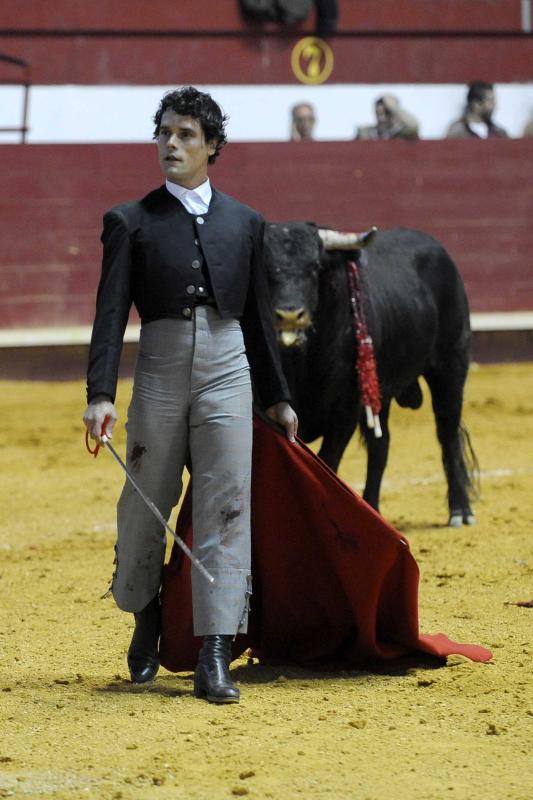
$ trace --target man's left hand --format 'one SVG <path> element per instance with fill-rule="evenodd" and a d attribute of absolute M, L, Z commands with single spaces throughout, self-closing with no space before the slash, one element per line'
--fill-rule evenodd
<path fill-rule="evenodd" d="M 285 429 L 287 437 L 291 442 L 295 443 L 298 427 L 298 419 L 296 414 L 288 402 L 280 402 L 266 409 L 267 416 Z"/>

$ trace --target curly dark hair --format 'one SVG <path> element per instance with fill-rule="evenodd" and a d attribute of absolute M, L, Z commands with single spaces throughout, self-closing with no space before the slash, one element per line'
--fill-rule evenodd
<path fill-rule="evenodd" d="M 222 148 L 226 144 L 227 140 L 225 129 L 229 117 L 225 115 L 219 106 L 208 93 L 203 93 L 191 85 L 165 93 L 153 118 L 155 126 L 153 138 L 158 138 L 162 115 L 167 110 L 171 110 L 180 115 L 191 117 L 199 122 L 203 130 L 206 142 L 217 140 L 215 153 L 208 158 L 208 164 L 214 163 Z"/>
<path fill-rule="evenodd" d="M 493 84 L 482 81 L 475 81 L 470 84 L 468 88 L 467 99 L 467 104 L 470 104 L 475 101 L 483 102 L 484 99 L 487 92 L 495 90 Z"/>

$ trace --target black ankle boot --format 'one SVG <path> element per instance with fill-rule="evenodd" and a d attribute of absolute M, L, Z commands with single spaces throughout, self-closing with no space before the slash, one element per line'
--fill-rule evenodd
<path fill-rule="evenodd" d="M 234 703 L 239 702 L 240 692 L 231 679 L 229 671 L 229 665 L 231 661 L 231 645 L 233 637 L 229 635 L 212 635 L 204 637 L 203 645 L 199 655 L 199 659 L 194 678 L 194 692 L 196 697 L 205 698 L 210 702 L 217 703 Z"/>
<path fill-rule="evenodd" d="M 135 620 L 135 628 L 127 656 L 127 660 L 132 682 L 140 684 L 148 682 L 154 679 L 159 669 L 158 643 L 161 627 L 159 596 L 156 596 L 143 610 L 134 614 Z"/>

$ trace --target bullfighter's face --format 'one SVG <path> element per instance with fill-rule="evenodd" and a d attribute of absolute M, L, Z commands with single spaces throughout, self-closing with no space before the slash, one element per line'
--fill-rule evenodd
<path fill-rule="evenodd" d="M 168 109 L 163 113 L 156 141 L 157 145 L 159 162 L 162 172 L 169 181 L 191 189 L 203 183 L 207 177 L 207 168 L 209 156 L 214 155 L 216 148 L 216 140 L 206 142 L 203 130 L 199 121 L 189 116 L 180 115 Z"/>

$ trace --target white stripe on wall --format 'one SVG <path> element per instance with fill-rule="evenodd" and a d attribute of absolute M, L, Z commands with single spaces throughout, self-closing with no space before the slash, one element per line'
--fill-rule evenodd
<path fill-rule="evenodd" d="M 464 84 L 329 84 L 321 86 L 283 85 L 218 85 L 197 87 L 211 93 L 230 116 L 228 135 L 232 141 L 283 141 L 289 138 L 289 114 L 291 105 L 306 100 L 314 104 L 318 119 L 315 138 L 322 140 L 348 140 L 353 138 L 357 126 L 374 123 L 373 105 L 376 98 L 385 93 L 395 93 L 405 108 L 419 118 L 421 138 L 436 139 L 444 137 L 449 124 L 461 115 L 466 93 Z M 146 142 L 152 138 L 152 117 L 162 94 L 172 87 L 160 86 L 95 86 L 65 85 L 43 86 L 36 85 L 30 89 L 28 143 L 71 143 Z M 495 121 L 515 137 L 521 136 L 526 123 L 533 118 L 533 83 L 495 85 L 497 104 Z M 0 86 L 0 128 L 20 124 L 22 111 L 22 86 Z M 19 134 L 0 134 L 0 143 L 19 142 Z"/>
<path fill-rule="evenodd" d="M 0 348 L 5 347 L 66 346 L 86 345 L 90 343 L 92 326 L 72 326 L 67 327 L 25 328 L 0 330 Z M 496 331 L 533 330 L 533 312 L 519 311 L 521 312 L 506 312 L 472 313 L 470 318 L 472 331 Z M 131 324 L 127 326 L 123 342 L 137 342 L 140 334 L 140 324 Z"/>

